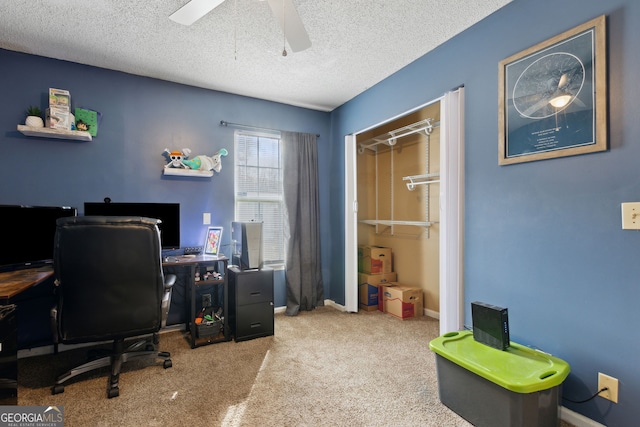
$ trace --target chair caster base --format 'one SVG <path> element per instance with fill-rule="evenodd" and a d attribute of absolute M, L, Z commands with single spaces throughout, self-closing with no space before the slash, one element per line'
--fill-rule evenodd
<path fill-rule="evenodd" d="M 119 387 L 113 387 L 108 389 L 107 396 L 109 399 L 120 396 L 119 395 Z"/>

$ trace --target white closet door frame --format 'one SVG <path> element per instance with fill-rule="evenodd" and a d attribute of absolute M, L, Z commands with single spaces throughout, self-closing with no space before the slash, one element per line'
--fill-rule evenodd
<path fill-rule="evenodd" d="M 408 112 L 345 137 L 345 311 L 358 312 L 357 257 L 357 169 L 356 158 L 357 154 L 356 135 L 434 103 L 441 101 L 441 145 L 440 154 L 441 173 L 440 196 L 440 281 L 439 285 L 440 299 L 440 330 L 442 334 L 463 329 L 463 285 L 462 281 L 463 253 L 463 240 L 464 160 L 464 113 L 464 91 L 462 87 L 446 94 L 442 97 Z"/>
<path fill-rule="evenodd" d="M 464 204 L 464 87 L 444 94 L 441 106 L 441 119 L 440 123 L 441 141 L 440 163 L 441 167 L 440 176 L 440 264 L 439 268 L 440 280 L 439 288 L 440 308 L 440 331 L 441 335 L 449 332 L 462 330 L 464 325 L 463 266 Z"/>
<path fill-rule="evenodd" d="M 358 312 L 358 287 L 357 230 L 357 214 L 358 210 L 357 199 L 357 187 L 356 138 L 354 134 L 345 136 L 345 310 L 348 312 Z"/>

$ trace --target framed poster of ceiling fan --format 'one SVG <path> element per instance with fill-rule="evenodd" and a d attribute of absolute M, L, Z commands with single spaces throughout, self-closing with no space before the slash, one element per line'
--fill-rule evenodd
<path fill-rule="evenodd" d="M 292 52 L 299 52 L 307 49 L 311 46 L 311 42 L 307 32 L 292 0 L 267 0 L 271 10 L 276 20 L 282 28 L 286 39 Z M 188 27 L 207 14 L 212 11 L 226 0 L 190 0 L 179 9 L 168 17 L 173 21 Z M 286 48 L 283 52 L 283 56 L 287 55 Z"/>
<path fill-rule="evenodd" d="M 499 165 L 505 165 L 603 151 L 607 149 L 606 17 L 603 15 L 500 61 L 499 68 Z"/>

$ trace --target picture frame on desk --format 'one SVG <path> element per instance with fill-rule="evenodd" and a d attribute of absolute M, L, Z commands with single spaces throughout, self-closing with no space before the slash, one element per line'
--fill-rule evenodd
<path fill-rule="evenodd" d="M 219 226 L 210 226 L 207 231 L 206 236 L 204 247 L 204 254 L 218 256 L 223 231 L 223 227 Z"/>

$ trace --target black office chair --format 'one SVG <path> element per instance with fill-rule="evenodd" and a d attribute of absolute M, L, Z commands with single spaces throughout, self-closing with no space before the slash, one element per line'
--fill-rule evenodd
<path fill-rule="evenodd" d="M 110 217 L 88 216 L 58 219 L 54 247 L 54 262 L 55 280 L 58 302 L 52 313 L 54 344 L 56 352 L 58 343 L 73 344 L 113 341 L 112 349 L 107 356 L 101 357 L 74 368 L 58 377 L 52 389 L 53 394 L 62 393 L 66 382 L 78 375 L 104 367 L 112 366 L 107 394 L 109 398 L 119 396 L 119 376 L 122 363 L 134 359 L 145 358 L 162 359 L 164 369 L 172 366 L 169 352 L 157 351 L 158 331 L 166 322 L 175 275 L 163 275 L 160 239 L 158 220 L 138 217 Z M 124 340 L 134 337 L 146 337 L 125 348 Z"/>

